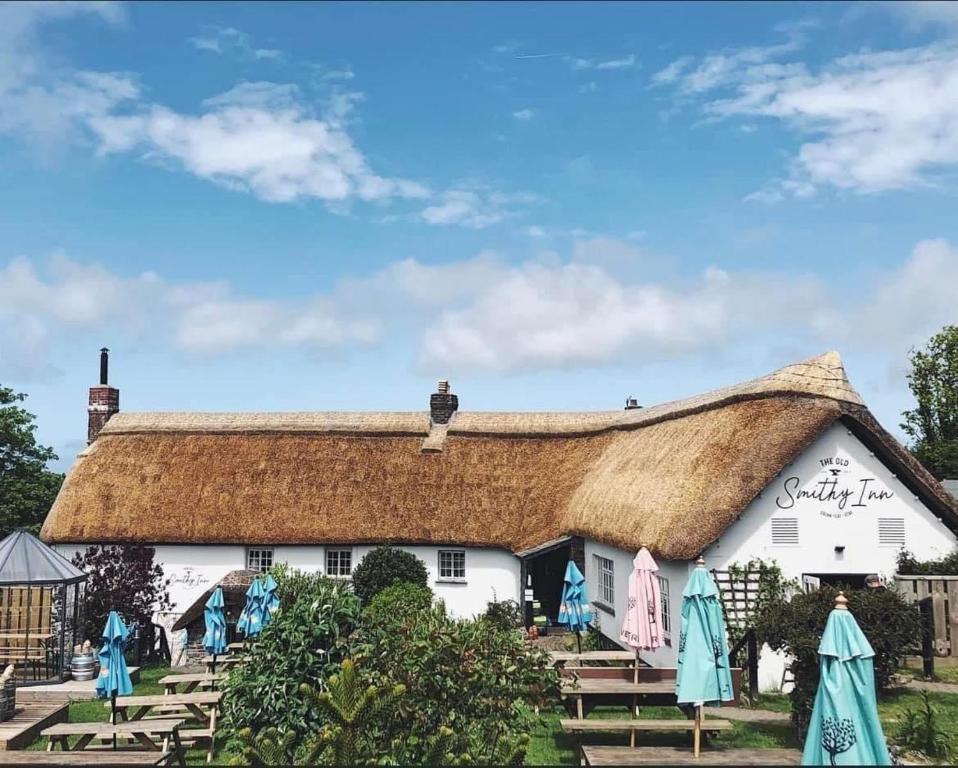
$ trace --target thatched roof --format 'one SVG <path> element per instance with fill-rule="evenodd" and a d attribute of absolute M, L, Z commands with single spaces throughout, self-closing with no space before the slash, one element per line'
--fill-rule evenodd
<path fill-rule="evenodd" d="M 431 433 L 428 413 L 371 414 L 117 414 L 72 468 L 41 533 L 45 541 L 68 543 L 98 542 L 307 544 L 314 543 L 429 543 L 503 547 L 517 553 L 567 535 L 581 534 L 627 549 L 649 548 L 658 558 L 693 558 L 721 534 L 778 472 L 829 426 L 841 418 L 946 520 L 958 528 L 958 508 L 937 482 L 874 421 L 849 383 L 837 353 L 829 353 L 749 382 L 688 399 L 637 410 L 587 413 L 457 413 L 445 430 Z"/>

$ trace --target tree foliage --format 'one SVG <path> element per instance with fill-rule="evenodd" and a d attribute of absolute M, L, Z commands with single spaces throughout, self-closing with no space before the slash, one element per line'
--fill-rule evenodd
<path fill-rule="evenodd" d="M 85 584 L 84 603 L 81 620 L 84 637 L 97 646 L 110 611 L 115 609 L 128 624 L 135 624 L 145 628 L 150 627 L 154 612 L 167 610 L 170 606 L 168 588 L 169 584 L 160 565 L 154 562 L 155 551 L 151 546 L 92 546 L 74 556 L 71 562 L 89 575 Z"/>
<path fill-rule="evenodd" d="M 919 560 L 906 549 L 901 549 L 897 557 L 897 573 L 907 575 L 958 575 L 958 550 L 953 551 L 947 555 L 937 559 Z"/>
<path fill-rule="evenodd" d="M 282 734 L 292 731 L 300 738 L 317 732 L 323 724 L 322 718 L 299 689 L 303 683 L 324 692 L 330 677 L 338 671 L 340 663 L 349 655 L 360 613 L 359 602 L 346 583 L 322 577 L 286 572 L 288 579 L 280 582 L 281 608 L 247 652 L 245 661 L 232 670 L 224 686 L 223 724 L 235 734 L 248 726 L 255 734 L 273 726 Z M 290 600 L 291 586 L 298 590 L 296 597 Z"/>
<path fill-rule="evenodd" d="M 938 479 L 958 477 L 958 326 L 947 326 L 930 340 L 924 350 L 912 350 L 910 357 L 911 370 L 908 375 L 908 382 L 916 401 L 916 408 L 905 412 L 902 427 L 913 440 L 911 451 Z"/>
<path fill-rule="evenodd" d="M 793 723 L 802 739 L 807 729 L 820 676 L 818 648 L 838 590 L 830 585 L 813 592 L 796 594 L 787 602 L 768 605 L 755 623 L 759 641 L 768 643 L 773 649 L 782 650 L 793 656 L 792 669 L 796 682 L 790 694 Z M 921 619 L 917 606 L 909 604 L 894 590 L 845 590 L 849 608 L 875 652 L 874 665 L 877 689 L 885 689 L 906 655 L 920 643 Z"/>
<path fill-rule="evenodd" d="M 27 396 L 0 385 L 0 539 L 17 529 L 23 528 L 36 535 L 62 484 L 63 475 L 47 469 L 47 463 L 58 458 L 52 449 L 38 444 L 36 440 L 34 416 L 19 405 Z"/>
<path fill-rule="evenodd" d="M 937 710 L 931 703 L 929 693 L 923 689 L 919 693 L 921 704 L 916 710 L 910 707 L 905 710 L 900 719 L 900 725 L 895 737 L 895 742 L 898 747 L 911 752 L 919 752 L 929 758 L 950 761 L 955 751 Z"/>
<path fill-rule="evenodd" d="M 355 569 L 352 575 L 353 589 L 364 605 L 368 604 L 376 594 L 388 587 L 398 583 L 408 583 L 426 587 L 428 583 L 428 573 L 424 563 L 414 555 L 406 551 L 391 546 L 380 546 L 369 551 Z"/>

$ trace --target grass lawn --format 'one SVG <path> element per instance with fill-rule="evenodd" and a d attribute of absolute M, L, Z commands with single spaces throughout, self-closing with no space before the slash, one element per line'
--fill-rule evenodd
<path fill-rule="evenodd" d="M 110 710 L 103 700 L 83 700 L 71 702 L 69 706 L 69 722 L 105 722 L 109 720 Z M 159 679 L 171 673 L 171 668 L 167 666 L 150 666 L 140 668 L 140 681 L 134 685 L 133 695 L 158 695 L 164 693 L 164 687 L 158 683 Z M 206 749 L 192 749 L 187 751 L 186 759 L 189 764 L 205 765 L 206 757 Z M 25 749 L 34 751 L 46 750 L 48 741 L 45 737 L 41 737 Z M 217 756 L 223 756 L 218 750 Z M 71 738 L 71 744 L 76 740 Z"/>
<path fill-rule="evenodd" d="M 576 749 L 580 736 L 561 732 L 558 720 L 567 716 L 564 711 L 557 708 L 544 713 L 543 720 L 532 736 L 526 760 L 528 765 L 578 765 Z M 783 747 L 802 748 L 795 738 L 791 726 L 735 722 L 733 731 L 720 733 L 713 743 L 740 748 L 770 748 Z M 921 709 L 921 699 L 917 690 L 899 689 L 882 695 L 879 701 L 879 713 L 886 736 L 893 742 L 900 718 L 906 709 Z M 929 698 L 954 749 L 958 752 L 958 694 L 930 693 Z M 662 733 L 639 733 L 636 742 L 643 745 L 673 745 L 690 746 L 690 736 L 684 734 Z M 582 744 L 613 745 L 629 745 L 629 734 L 603 733 L 581 735 Z M 757 703 L 756 709 L 785 713 L 791 711 L 787 696 L 763 694 Z M 675 707 L 644 707 L 640 717 L 659 719 L 684 717 Z M 594 709 L 589 718 L 597 719 L 626 719 L 629 715 L 625 707 L 608 707 Z"/>

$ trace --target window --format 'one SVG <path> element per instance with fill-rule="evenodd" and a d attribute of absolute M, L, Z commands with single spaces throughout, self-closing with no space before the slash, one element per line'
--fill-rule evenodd
<path fill-rule="evenodd" d="M 273 565 L 273 560 L 274 550 L 270 548 L 247 548 L 247 569 L 260 572 L 265 571 Z"/>
<path fill-rule="evenodd" d="M 663 638 L 669 635 L 671 631 L 670 598 L 669 585 L 668 579 L 658 575 L 658 580 L 660 592 L 660 601 L 662 628 Z"/>
<path fill-rule="evenodd" d="M 610 559 L 602 557 L 594 554 L 595 572 L 596 570 L 598 589 L 598 601 L 611 608 L 615 606 L 614 599 L 614 562 Z"/>
<path fill-rule="evenodd" d="M 878 527 L 879 545 L 884 546 L 893 546 L 900 547 L 905 545 L 905 527 L 903 518 L 878 518 Z"/>
<path fill-rule="evenodd" d="M 440 550 L 438 554 L 439 560 L 439 581 L 465 581 L 465 552 L 461 550 Z"/>
<path fill-rule="evenodd" d="M 349 548 L 326 548 L 326 575 L 333 578 L 350 578 L 352 570 L 352 550 Z"/>
<path fill-rule="evenodd" d="M 772 544 L 778 546 L 799 546 L 798 518 L 772 518 L 771 523 L 771 528 Z"/>

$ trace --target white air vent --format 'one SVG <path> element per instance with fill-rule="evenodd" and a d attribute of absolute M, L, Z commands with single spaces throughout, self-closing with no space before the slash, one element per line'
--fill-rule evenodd
<path fill-rule="evenodd" d="M 898 546 L 903 546 L 905 543 L 905 527 L 903 518 L 878 518 L 878 527 L 879 545 Z"/>
<path fill-rule="evenodd" d="M 799 543 L 798 518 L 772 518 L 771 522 L 772 538 L 772 544 L 782 546 L 797 546 Z"/>

